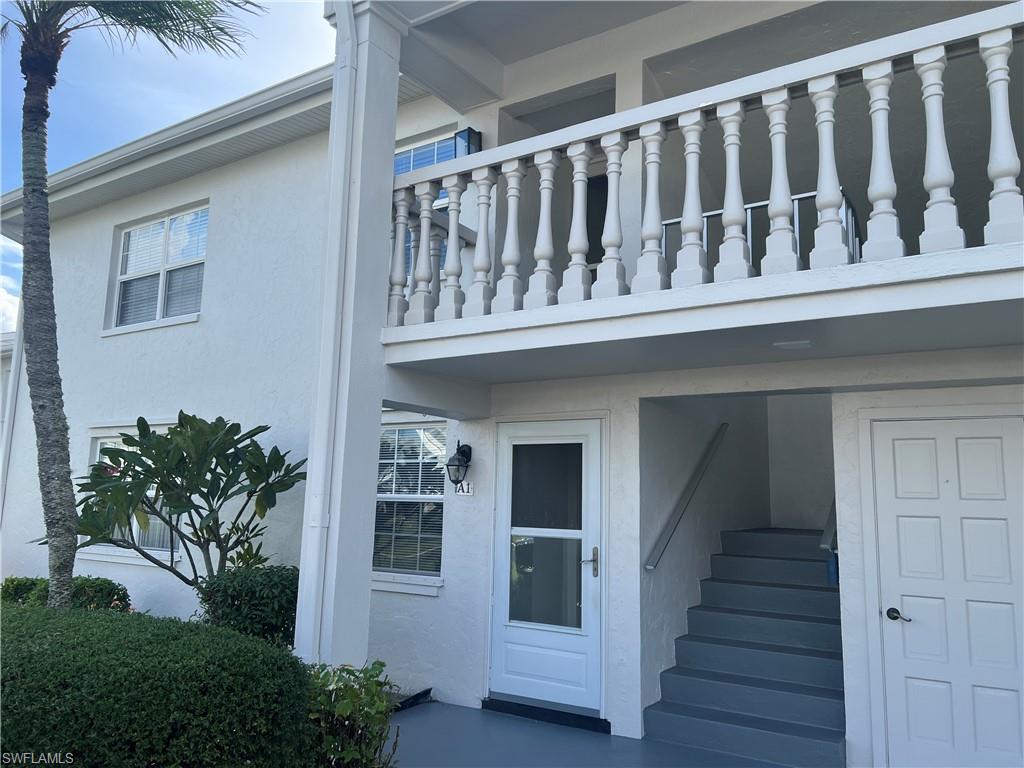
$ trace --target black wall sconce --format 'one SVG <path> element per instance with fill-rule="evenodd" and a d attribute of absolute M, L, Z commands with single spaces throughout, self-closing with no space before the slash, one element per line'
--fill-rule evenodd
<path fill-rule="evenodd" d="M 456 486 L 462 483 L 465 479 L 471 462 L 472 454 L 472 448 L 469 444 L 464 445 L 458 442 L 456 450 L 448 460 L 445 466 L 450 480 Z"/>

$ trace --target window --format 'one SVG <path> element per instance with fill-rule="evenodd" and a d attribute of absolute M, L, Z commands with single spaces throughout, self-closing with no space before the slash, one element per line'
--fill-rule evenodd
<path fill-rule="evenodd" d="M 481 133 L 471 128 L 466 128 L 449 137 L 397 152 L 394 156 L 394 174 L 398 175 L 477 152 L 481 150 Z"/>
<path fill-rule="evenodd" d="M 442 425 L 424 425 L 420 426 L 382 427 L 379 447 L 378 490 L 373 551 L 373 568 L 377 570 L 439 575 L 441 564 L 442 525 L 446 453 L 446 428 Z"/>
<path fill-rule="evenodd" d="M 150 521 L 147 529 L 143 530 L 137 519 L 132 521 L 132 527 L 135 539 L 144 549 L 169 551 L 172 545 L 171 528 L 152 515 L 147 515 Z M 93 459 L 94 463 L 104 459 L 100 452 L 103 448 L 120 448 L 130 450 L 120 438 L 110 437 L 105 437 L 97 439 Z"/>
<path fill-rule="evenodd" d="M 200 310 L 204 264 L 207 242 L 208 207 L 167 217 L 126 230 L 121 234 L 114 325 L 123 326 L 195 313 Z"/>

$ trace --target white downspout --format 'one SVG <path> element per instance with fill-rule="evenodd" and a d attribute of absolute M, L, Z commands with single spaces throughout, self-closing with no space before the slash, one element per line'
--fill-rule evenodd
<path fill-rule="evenodd" d="M 324 253 L 321 328 L 317 385 L 310 430 L 308 480 L 306 486 L 295 643 L 295 652 L 307 662 L 318 662 L 321 656 L 327 538 L 329 524 L 335 424 L 337 418 L 344 269 L 339 255 L 348 236 L 349 195 L 357 66 L 357 43 L 353 3 L 342 0 L 325 0 L 325 16 L 336 28 L 336 58 L 333 75 L 329 144 L 327 234 Z"/>
<path fill-rule="evenodd" d="M 11 367 L 8 373 L 9 379 L 6 392 L 7 398 L 3 405 L 4 411 L 3 433 L 0 439 L 0 524 L 2 522 L 6 501 L 14 423 L 15 420 L 23 352 L 22 319 L 22 311 L 20 306 L 16 330 L 16 334 L 12 351 Z"/>

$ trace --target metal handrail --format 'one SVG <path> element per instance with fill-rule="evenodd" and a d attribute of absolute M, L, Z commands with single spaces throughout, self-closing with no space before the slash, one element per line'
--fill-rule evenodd
<path fill-rule="evenodd" d="M 723 422 L 718 427 L 715 433 L 709 442 L 676 503 L 673 513 L 666 522 L 647 559 L 645 566 L 645 570 L 654 570 L 657 566 L 700 484 L 703 477 L 728 429 L 728 423 Z"/>
<path fill-rule="evenodd" d="M 833 497 L 828 518 L 819 543 L 819 548 L 833 553 L 837 551 L 836 543 L 837 527 L 837 522 L 836 499 Z"/>

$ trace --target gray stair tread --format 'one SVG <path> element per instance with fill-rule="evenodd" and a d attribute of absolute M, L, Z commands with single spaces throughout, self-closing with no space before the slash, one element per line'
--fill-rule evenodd
<path fill-rule="evenodd" d="M 803 585 L 783 583 L 761 582 L 743 580 L 727 579 L 719 577 L 712 577 L 702 580 L 702 583 L 709 582 L 726 584 L 751 586 L 761 588 L 767 587 L 769 588 L 774 587 L 787 589 L 817 591 L 818 592 L 838 593 L 838 586 Z"/>
<path fill-rule="evenodd" d="M 712 555 L 712 557 L 727 557 L 761 561 L 765 560 L 789 562 L 812 563 L 824 565 L 826 561 L 815 558 L 783 557 L 772 555 L 757 555 L 723 552 Z"/>
<path fill-rule="evenodd" d="M 748 728 L 825 742 L 838 743 L 844 739 L 844 732 L 840 730 L 808 725 L 786 721 L 769 719 L 745 714 L 672 702 L 660 701 L 648 707 L 652 710 L 672 715 L 676 715 L 717 722 Z"/>
<path fill-rule="evenodd" d="M 816 686 L 806 685 L 770 679 L 740 675 L 710 670 L 678 666 L 674 666 L 664 673 L 685 677 L 692 677 L 727 683 L 827 699 L 844 700 L 843 690 Z"/>
<path fill-rule="evenodd" d="M 760 611 L 712 606 L 699 605 L 689 608 L 691 612 L 713 613 L 743 616 L 754 618 L 766 618 L 834 626 L 840 626 L 840 620 L 835 618 Z"/>
<path fill-rule="evenodd" d="M 721 532 L 724 533 L 743 533 L 766 534 L 797 535 L 805 535 L 809 537 L 821 537 L 823 530 L 768 527 L 770 528 L 736 529 Z"/>
<path fill-rule="evenodd" d="M 841 661 L 843 655 L 838 651 L 830 651 L 784 645 L 770 644 L 722 638 L 688 635 L 677 638 L 678 641 L 703 643 L 704 644 L 737 647 L 746 649 L 789 654 Z"/>

